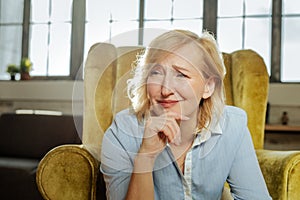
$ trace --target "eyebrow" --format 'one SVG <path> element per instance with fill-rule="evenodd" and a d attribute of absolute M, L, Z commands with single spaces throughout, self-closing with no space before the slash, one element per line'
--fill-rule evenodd
<path fill-rule="evenodd" d="M 173 68 L 176 70 L 185 71 L 186 72 L 190 72 L 188 69 L 181 67 L 177 65 L 172 65 L 172 69 Z"/>

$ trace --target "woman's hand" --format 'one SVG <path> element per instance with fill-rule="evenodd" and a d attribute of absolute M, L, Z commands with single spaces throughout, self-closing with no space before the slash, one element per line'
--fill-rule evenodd
<path fill-rule="evenodd" d="M 174 112 L 165 112 L 160 115 L 151 115 L 146 122 L 145 127 L 144 133 L 144 137 L 140 148 L 139 153 L 143 154 L 148 157 L 156 158 L 156 157 L 165 147 L 167 143 L 171 143 L 176 145 L 180 145 L 181 141 L 181 134 L 179 124 L 178 122 L 182 120 L 188 120 L 189 118 Z"/>

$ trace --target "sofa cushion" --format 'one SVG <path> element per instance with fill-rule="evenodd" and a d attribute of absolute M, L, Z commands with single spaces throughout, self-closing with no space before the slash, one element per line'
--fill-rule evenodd
<path fill-rule="evenodd" d="M 50 115 L 22 114 L 17 114 L 7 113 L 1 115 L 0 120 L 0 129 L 1 133 L 0 146 L 0 156 L 7 157 L 29 158 L 33 158 L 40 159 L 50 150 L 56 146 L 63 144 L 81 144 L 81 141 L 77 133 L 76 127 L 74 123 L 73 116 L 69 115 L 56 116 Z"/>

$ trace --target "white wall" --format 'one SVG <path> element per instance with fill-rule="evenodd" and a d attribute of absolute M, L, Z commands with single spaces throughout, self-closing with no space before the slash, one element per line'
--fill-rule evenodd
<path fill-rule="evenodd" d="M 271 105 L 281 105 L 296 106 L 300 106 L 300 84 L 286 84 L 272 83 L 270 84 L 269 93 L 269 101 Z"/>
<path fill-rule="evenodd" d="M 79 115 L 83 113 L 83 84 L 80 80 L 76 82 L 72 81 L 39 81 L 32 80 L 28 81 L 18 81 L 14 82 L 10 81 L 0 81 L 0 114 L 3 112 L 12 112 L 17 109 L 21 108 L 26 109 L 39 109 L 56 110 L 61 111 L 66 114 L 74 114 Z M 290 124 L 300 125 L 300 84 L 275 84 L 271 83 L 269 92 L 270 114 L 269 123 L 280 123 L 280 118 L 283 111 L 287 111 L 290 119 Z"/>
<path fill-rule="evenodd" d="M 63 112 L 65 114 L 70 114 L 81 115 L 83 112 L 83 82 L 81 81 L 73 82 L 75 81 L 39 81 L 31 80 L 29 81 L 4 81 L 0 82 L 0 114 L 4 112 L 12 112 L 18 109 L 37 109 L 59 111 Z"/>
<path fill-rule="evenodd" d="M 270 111 L 270 115 L 269 122 L 272 123 L 280 123 L 280 118 L 282 114 L 283 110 L 288 112 L 289 120 L 290 118 L 289 124 L 294 125 L 300 125 L 300 84 L 286 84 L 272 83 L 271 85 L 270 83 L 269 95 Z"/>

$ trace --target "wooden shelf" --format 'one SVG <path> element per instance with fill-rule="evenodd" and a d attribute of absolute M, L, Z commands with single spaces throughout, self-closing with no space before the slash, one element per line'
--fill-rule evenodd
<path fill-rule="evenodd" d="M 266 124 L 265 127 L 265 132 L 299 132 L 300 134 L 300 126 L 292 126 L 288 125 L 272 124 Z"/>

